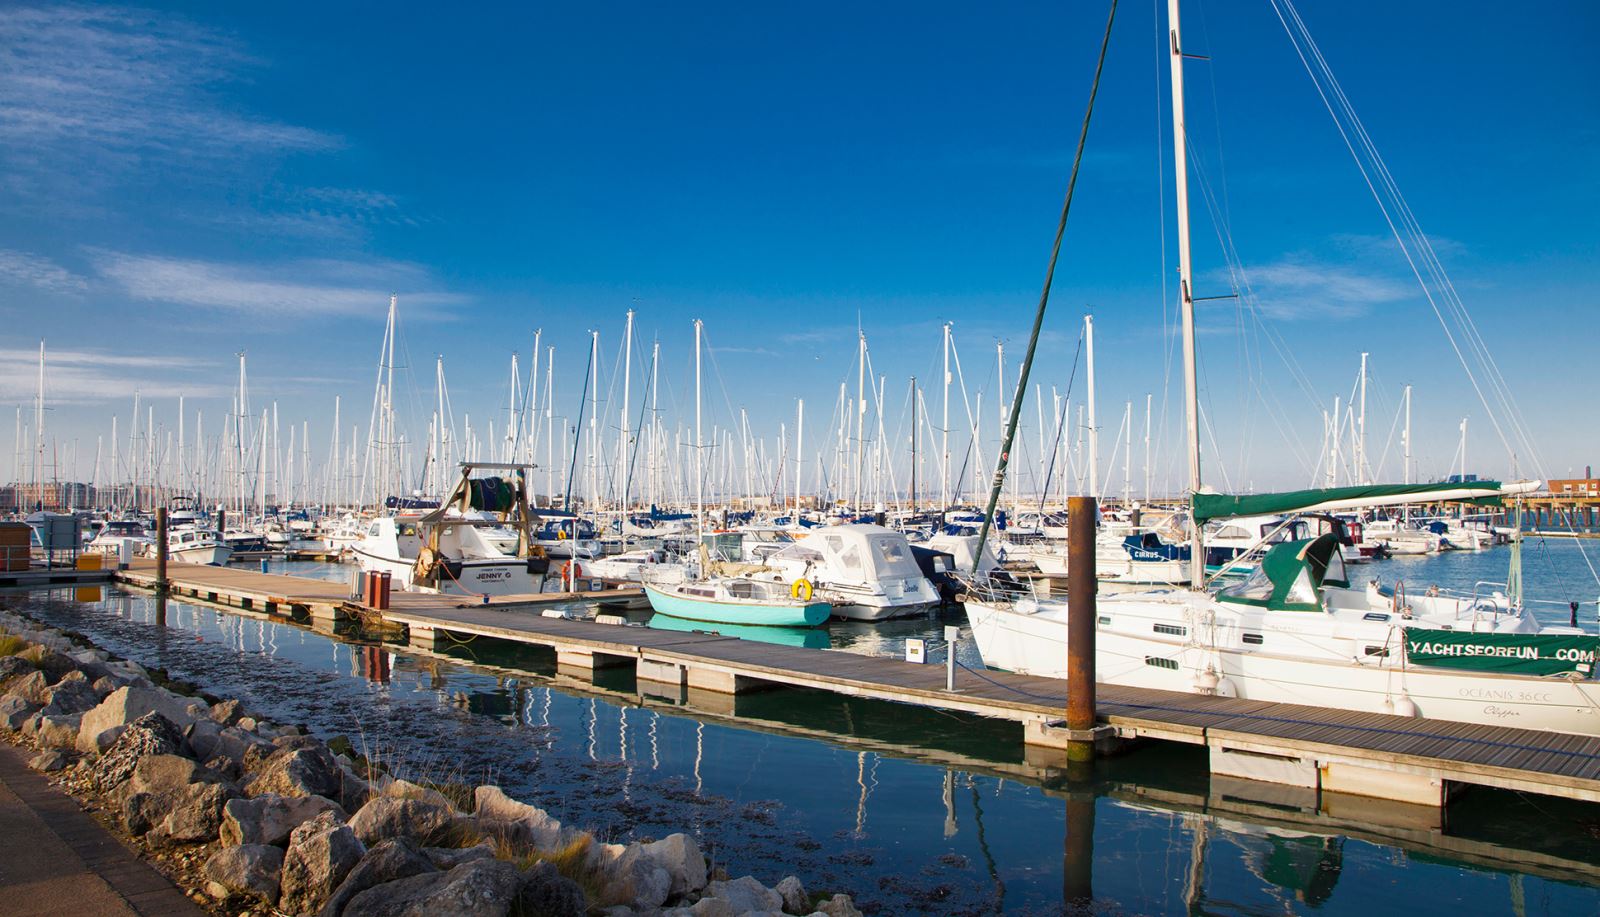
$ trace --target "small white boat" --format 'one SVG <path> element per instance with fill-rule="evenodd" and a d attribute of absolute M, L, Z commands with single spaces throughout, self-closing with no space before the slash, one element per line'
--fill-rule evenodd
<path fill-rule="evenodd" d="M 167 539 L 169 556 L 178 561 L 186 563 L 221 566 L 226 564 L 234 552 L 219 536 L 216 530 L 196 525 L 186 525 L 168 531 Z"/>
<path fill-rule="evenodd" d="M 850 524 L 822 528 L 786 545 L 779 546 L 758 560 L 790 582 L 808 581 L 818 597 L 832 604 L 834 616 L 855 620 L 876 621 L 920 613 L 940 605 L 939 591 L 920 569 L 904 534 L 872 524 Z"/>

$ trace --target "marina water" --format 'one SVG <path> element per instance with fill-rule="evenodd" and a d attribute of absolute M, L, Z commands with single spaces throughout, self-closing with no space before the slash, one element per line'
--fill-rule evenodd
<path fill-rule="evenodd" d="M 492 782 L 608 839 L 650 838 L 690 829 L 731 874 L 753 873 L 771 882 L 793 872 L 812 890 L 849 891 L 869 913 L 1051 914 L 1087 893 L 1094 913 L 1471 913 L 1583 914 L 1600 912 L 1600 874 L 1560 866 L 1600 862 L 1600 806 L 1477 789 L 1452 804 L 1440 836 L 1320 825 L 1302 817 L 1247 814 L 1209 802 L 1204 751 L 1158 744 L 1094 764 L 1093 774 L 1074 781 L 1029 765 L 1010 724 L 790 689 L 729 699 L 727 712 L 638 705 L 630 674 L 599 673 L 593 686 L 556 677 L 553 653 L 479 640 L 431 655 L 346 634 L 332 636 L 242 613 L 111 589 L 98 601 L 78 601 L 72 590 L 4 596 L 0 601 L 217 696 L 237 697 L 267 717 L 350 738 L 373 757 L 422 777 Z M 1583 601 L 1582 620 L 1593 626 L 1596 606 L 1587 562 L 1600 554 L 1600 543 L 1530 539 L 1523 558 L 1529 594 L 1541 619 L 1565 622 L 1568 598 Z M 1433 584 L 1471 591 L 1480 581 L 1505 581 L 1507 551 L 1387 560 L 1357 570 L 1414 591 Z M 908 636 L 937 640 L 944 624 L 963 620 L 958 610 L 905 622 L 828 625 L 833 650 L 899 656 Z M 272 571 L 343 579 L 346 567 L 274 563 Z M 979 665 L 970 641 L 958 650 L 963 663 Z"/>

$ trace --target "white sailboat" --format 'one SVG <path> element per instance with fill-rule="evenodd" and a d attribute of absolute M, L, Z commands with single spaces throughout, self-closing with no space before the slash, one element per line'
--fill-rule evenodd
<path fill-rule="evenodd" d="M 1213 596 L 1205 591 L 1203 531 L 1206 522 L 1270 514 L 1341 511 L 1358 507 L 1499 497 L 1532 491 L 1538 482 L 1503 486 L 1498 483 L 1364 486 L 1232 499 L 1202 491 L 1187 202 L 1186 153 L 1178 0 L 1168 0 L 1177 191 L 1179 256 L 1191 504 L 1191 588 L 1099 597 L 1096 634 L 1097 679 L 1107 683 L 1600 736 L 1600 684 L 1593 679 L 1599 639 L 1573 627 L 1542 626 L 1522 609 L 1520 570 L 1514 563 L 1505 591 L 1454 598 L 1351 584 L 1336 535 L 1282 542 L 1269 548 L 1252 577 Z M 1067 602 L 991 586 L 975 577 L 964 603 L 985 664 L 1022 673 L 1064 677 L 1067 657 Z"/>

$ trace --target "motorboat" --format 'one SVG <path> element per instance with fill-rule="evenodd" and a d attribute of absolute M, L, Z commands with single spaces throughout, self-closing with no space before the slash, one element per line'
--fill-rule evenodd
<path fill-rule="evenodd" d="M 187 524 L 180 527 L 169 528 L 167 535 L 168 556 L 185 563 L 219 566 L 227 564 L 233 553 L 214 528 L 196 524 Z"/>
<path fill-rule="evenodd" d="M 826 622 L 833 607 L 825 600 L 801 593 L 784 582 L 744 575 L 713 575 L 706 578 L 672 583 L 645 579 L 643 585 L 653 610 L 658 614 L 683 620 L 732 625 L 777 627 L 814 627 Z"/>
<path fill-rule="evenodd" d="M 818 529 L 757 558 L 785 583 L 808 583 L 814 593 L 832 604 L 834 616 L 853 620 L 878 621 L 924 612 L 942 603 L 937 589 L 921 570 L 904 534 L 874 524 L 846 524 Z"/>

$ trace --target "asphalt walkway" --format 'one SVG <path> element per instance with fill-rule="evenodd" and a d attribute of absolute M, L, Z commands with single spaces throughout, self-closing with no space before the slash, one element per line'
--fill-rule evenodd
<path fill-rule="evenodd" d="M 28 751 L 0 742 L 0 913 L 12 917 L 125 917 L 132 914 L 142 917 L 204 917 L 205 912 L 188 899 L 170 880 L 141 859 L 79 807 L 76 801 L 26 766 Z"/>

